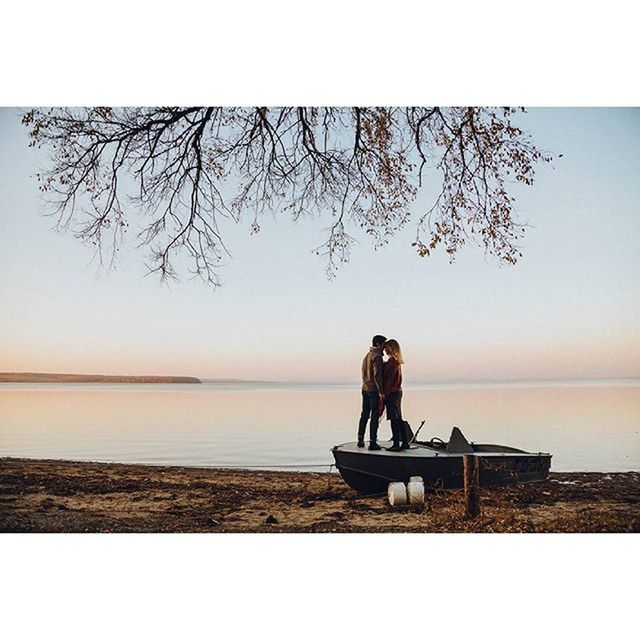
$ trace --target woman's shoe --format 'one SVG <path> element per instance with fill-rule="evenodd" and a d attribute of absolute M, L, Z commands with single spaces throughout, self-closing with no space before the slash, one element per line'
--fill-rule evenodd
<path fill-rule="evenodd" d="M 362 448 L 366 445 L 365 444 L 363 440 L 358 440 L 357 445 L 357 447 Z"/>
<path fill-rule="evenodd" d="M 381 450 L 382 448 L 375 441 L 371 441 L 368 447 L 369 450 Z"/>
<path fill-rule="evenodd" d="M 388 451 L 396 452 L 403 451 L 398 443 L 393 443 L 393 446 L 385 449 Z"/>

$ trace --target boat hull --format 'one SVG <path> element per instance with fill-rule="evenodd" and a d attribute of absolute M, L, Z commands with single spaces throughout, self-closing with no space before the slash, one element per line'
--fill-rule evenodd
<path fill-rule="evenodd" d="M 362 449 L 358 450 L 345 445 L 332 448 L 336 466 L 346 483 L 359 493 L 365 495 L 381 494 L 386 493 L 389 482 L 408 482 L 411 476 L 421 476 L 427 488 L 455 489 L 463 487 L 463 454 L 435 453 L 411 450 L 393 454 L 389 452 L 371 452 Z M 492 486 L 546 480 L 550 467 L 551 455 L 545 453 L 509 452 L 505 453 L 478 452 L 474 454 L 479 458 L 479 478 L 481 486 Z"/>

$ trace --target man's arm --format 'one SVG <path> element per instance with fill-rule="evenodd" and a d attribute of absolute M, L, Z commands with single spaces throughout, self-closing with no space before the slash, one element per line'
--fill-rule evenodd
<path fill-rule="evenodd" d="M 379 395 L 384 396 L 383 379 L 382 375 L 383 367 L 383 361 L 381 355 L 376 355 L 372 361 L 372 365 L 374 381 Z"/>

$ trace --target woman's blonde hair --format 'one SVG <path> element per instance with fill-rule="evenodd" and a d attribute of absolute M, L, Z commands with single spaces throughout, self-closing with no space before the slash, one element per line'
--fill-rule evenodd
<path fill-rule="evenodd" d="M 404 361 L 399 343 L 394 339 L 388 339 L 384 344 L 384 349 L 388 355 L 395 358 L 399 364 L 404 364 Z"/>

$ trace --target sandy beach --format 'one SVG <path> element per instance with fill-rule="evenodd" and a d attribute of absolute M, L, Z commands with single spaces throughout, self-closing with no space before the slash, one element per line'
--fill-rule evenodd
<path fill-rule="evenodd" d="M 482 515 L 473 521 L 465 519 L 462 491 L 429 493 L 423 509 L 391 508 L 384 497 L 360 497 L 342 481 L 338 474 L 211 469 L 6 458 L 0 458 L 0 531 L 5 532 L 468 532 L 640 532 L 640 473 L 551 473 L 547 482 L 482 490 Z"/>

